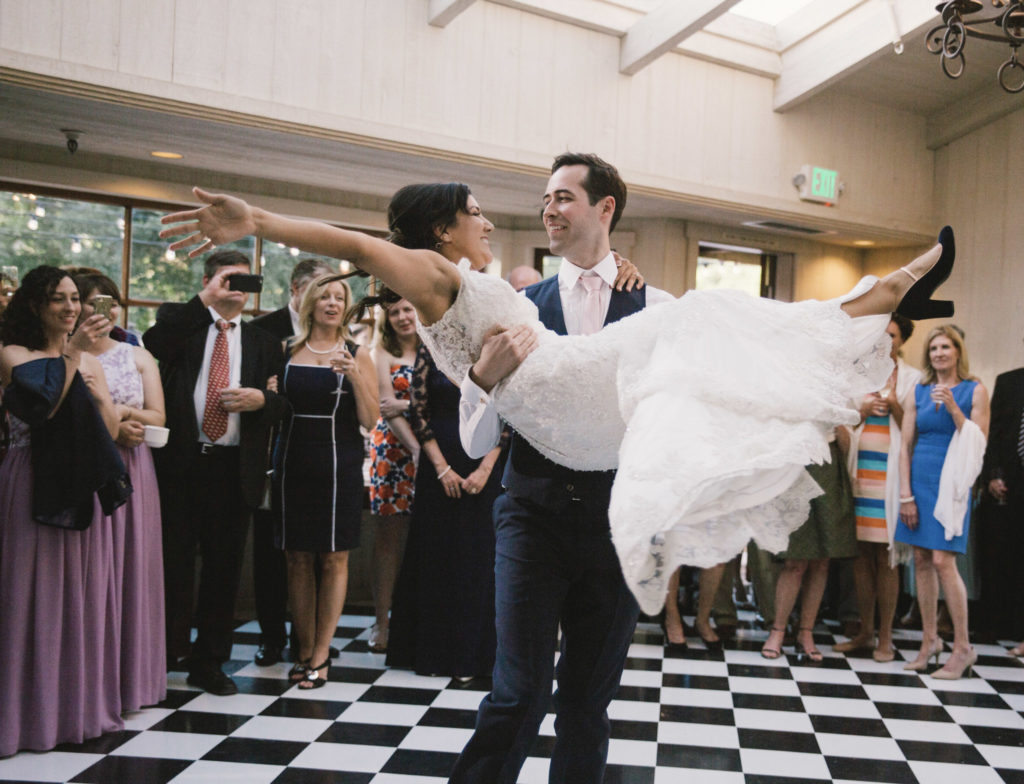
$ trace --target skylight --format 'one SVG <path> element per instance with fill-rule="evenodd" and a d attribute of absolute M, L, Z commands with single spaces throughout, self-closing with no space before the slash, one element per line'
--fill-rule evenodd
<path fill-rule="evenodd" d="M 731 13 L 739 15 L 775 26 L 783 20 L 796 13 L 811 4 L 815 0 L 742 0 L 730 9 Z"/>

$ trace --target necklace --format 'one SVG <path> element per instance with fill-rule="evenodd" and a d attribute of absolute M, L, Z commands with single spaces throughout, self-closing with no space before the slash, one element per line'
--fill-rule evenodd
<path fill-rule="evenodd" d="M 340 345 L 341 341 L 339 340 L 334 343 L 331 347 L 325 350 L 318 350 L 312 347 L 311 343 L 307 339 L 306 348 L 313 353 L 319 355 L 326 355 L 334 352 L 336 348 Z"/>

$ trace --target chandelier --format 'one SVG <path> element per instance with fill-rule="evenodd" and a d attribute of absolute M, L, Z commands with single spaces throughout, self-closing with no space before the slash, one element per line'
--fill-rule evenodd
<path fill-rule="evenodd" d="M 929 31 L 926 37 L 926 46 L 929 52 L 940 56 L 942 70 L 949 78 L 956 79 L 963 74 L 965 67 L 964 49 L 968 37 L 1006 44 L 1010 46 L 1010 56 L 997 70 L 997 80 L 1002 89 L 1009 93 L 1019 93 L 1024 91 L 1024 64 L 1018 58 L 1018 49 L 1024 42 L 1024 0 L 990 0 L 995 12 L 985 17 L 981 0 L 948 0 L 935 7 L 941 13 L 942 23 Z"/>

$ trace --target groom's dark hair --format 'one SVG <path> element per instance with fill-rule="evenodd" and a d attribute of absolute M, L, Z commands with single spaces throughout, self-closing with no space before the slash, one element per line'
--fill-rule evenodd
<path fill-rule="evenodd" d="M 577 153 L 567 152 L 556 157 L 551 169 L 552 174 L 559 169 L 566 166 L 582 165 L 588 167 L 588 173 L 582 184 L 587 193 L 591 205 L 608 196 L 614 197 L 615 206 L 608 233 L 614 230 L 625 207 L 627 195 L 627 189 L 616 168 L 596 155 L 589 153 Z"/>

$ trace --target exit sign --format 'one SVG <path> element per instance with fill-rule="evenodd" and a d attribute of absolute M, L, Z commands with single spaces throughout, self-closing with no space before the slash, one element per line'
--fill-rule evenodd
<path fill-rule="evenodd" d="M 839 193 L 839 179 L 837 171 L 821 167 L 809 165 L 801 167 L 799 190 L 799 196 L 802 200 L 822 203 L 831 206 L 836 203 Z"/>

